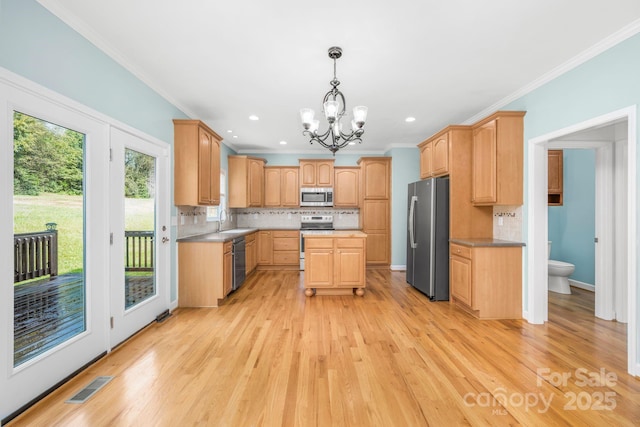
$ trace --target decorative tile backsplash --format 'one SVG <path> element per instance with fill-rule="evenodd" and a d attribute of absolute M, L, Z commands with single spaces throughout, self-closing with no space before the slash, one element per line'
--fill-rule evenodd
<path fill-rule="evenodd" d="M 522 206 L 494 206 L 493 211 L 493 234 L 494 238 L 498 239 L 522 242 L 522 227 L 523 223 L 522 212 Z"/>
<path fill-rule="evenodd" d="M 237 226 L 242 228 L 246 227 L 253 228 L 291 228 L 296 229 L 300 227 L 301 215 L 333 215 L 334 228 L 339 229 L 359 229 L 359 209 L 338 209 L 324 208 L 320 209 L 316 208 L 268 209 L 263 208 L 259 209 L 236 209 L 237 222 Z"/>
<path fill-rule="evenodd" d="M 301 215 L 334 215 L 334 229 L 359 229 L 359 209 L 301 208 L 284 209 L 250 208 L 248 209 L 230 209 L 226 220 L 220 225 L 220 229 L 225 230 L 236 228 L 269 228 L 300 229 Z M 177 211 L 177 238 L 219 231 L 219 221 L 207 221 L 206 207 L 196 207 L 178 206 Z"/>
<path fill-rule="evenodd" d="M 231 214 L 227 215 L 227 220 L 220 225 L 218 221 L 207 221 L 207 207 L 199 207 L 177 206 L 177 237 L 180 238 L 200 234 L 215 232 L 221 229 L 229 229 L 236 228 L 236 220 L 235 215 Z"/>

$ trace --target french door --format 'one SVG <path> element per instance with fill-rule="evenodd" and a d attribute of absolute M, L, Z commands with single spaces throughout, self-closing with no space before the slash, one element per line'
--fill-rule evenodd
<path fill-rule="evenodd" d="M 82 367 L 104 354 L 148 323 L 169 306 L 170 251 L 169 246 L 169 145 L 151 139 L 146 140 L 115 128 L 81 105 L 27 82 L 18 83 L 0 75 L 0 423 Z"/>
<path fill-rule="evenodd" d="M 169 236 L 169 200 L 168 145 L 148 141 L 113 127 L 111 133 L 111 171 L 110 176 L 111 196 L 111 222 L 110 301 L 110 347 L 114 347 L 154 320 L 156 316 L 169 307 L 169 267 L 170 263 Z"/>
<path fill-rule="evenodd" d="M 108 350 L 107 304 L 109 267 L 104 261 L 109 258 L 108 219 L 109 161 L 108 127 L 105 123 L 0 80 L 0 225 L 0 381 L 0 419 L 4 418 Z"/>

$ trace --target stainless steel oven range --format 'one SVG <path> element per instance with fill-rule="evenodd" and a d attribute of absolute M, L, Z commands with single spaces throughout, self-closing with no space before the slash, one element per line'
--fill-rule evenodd
<path fill-rule="evenodd" d="M 301 215 L 300 242 L 300 270 L 304 270 L 305 261 L 304 250 L 304 235 L 313 233 L 317 234 L 334 230 L 333 221 L 333 216 L 331 215 L 314 216 L 310 215 Z"/>

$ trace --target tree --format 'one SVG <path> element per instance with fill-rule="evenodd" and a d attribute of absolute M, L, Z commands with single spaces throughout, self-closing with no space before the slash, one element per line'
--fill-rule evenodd
<path fill-rule="evenodd" d="M 149 198 L 154 196 L 155 192 L 155 158 L 151 156 L 132 150 L 126 148 L 125 153 L 125 197 L 132 198 Z"/>
<path fill-rule="evenodd" d="M 14 194 L 37 195 L 43 192 L 69 194 L 83 194 L 83 156 L 84 134 L 58 126 L 24 114 L 17 112 L 14 115 Z"/>

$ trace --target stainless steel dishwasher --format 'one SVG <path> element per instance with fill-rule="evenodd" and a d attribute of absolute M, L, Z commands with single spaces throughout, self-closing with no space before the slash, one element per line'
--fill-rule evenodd
<path fill-rule="evenodd" d="M 232 243 L 233 263 L 233 273 L 232 290 L 236 290 L 242 285 L 245 280 L 246 274 L 246 261 L 245 236 L 233 239 Z"/>

